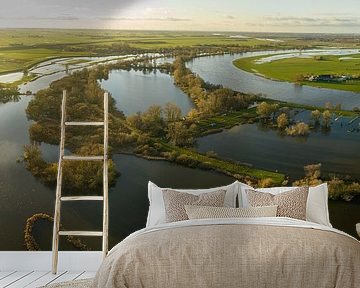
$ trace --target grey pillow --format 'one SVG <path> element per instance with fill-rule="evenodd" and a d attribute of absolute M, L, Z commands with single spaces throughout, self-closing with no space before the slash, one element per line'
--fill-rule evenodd
<path fill-rule="evenodd" d="M 247 194 L 248 201 L 251 206 L 263 206 L 278 205 L 277 216 L 282 217 L 288 217 L 302 220 L 306 220 L 306 209 L 309 187 L 300 187 L 292 190 L 280 193 L 276 195 L 270 193 L 258 192 L 259 191 L 249 189 L 245 190 L 246 196 Z"/>
<path fill-rule="evenodd" d="M 189 205 L 185 205 L 185 209 L 189 219 L 193 219 L 216 218 L 239 218 L 262 217 L 276 217 L 277 211 L 277 206 L 268 206 L 256 207 L 242 208 L 220 207 L 199 206 Z"/>
<path fill-rule="evenodd" d="M 189 220 L 184 206 L 187 205 L 210 206 L 215 206 L 220 207 L 224 206 L 224 203 L 226 191 L 222 190 L 196 195 L 191 194 L 168 189 L 166 189 L 162 191 L 163 193 L 163 197 L 165 209 L 165 214 L 166 222 L 173 222 L 185 220 Z"/>

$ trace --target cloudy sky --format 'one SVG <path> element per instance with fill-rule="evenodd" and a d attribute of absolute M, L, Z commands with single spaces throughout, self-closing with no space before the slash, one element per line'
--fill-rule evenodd
<path fill-rule="evenodd" d="M 78 28 L 134 29 L 161 30 L 192 30 L 215 31 L 248 31 L 271 32 L 321 32 L 344 33 L 360 33 L 360 0 L 256 0 L 113 0 L 1 0 L 0 21 L 0 27 Z"/>

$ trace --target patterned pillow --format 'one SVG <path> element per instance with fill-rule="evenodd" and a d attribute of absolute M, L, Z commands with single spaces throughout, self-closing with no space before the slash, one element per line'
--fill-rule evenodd
<path fill-rule="evenodd" d="M 309 187 L 300 187 L 295 189 L 275 195 L 269 193 L 259 192 L 254 190 L 246 189 L 245 191 L 247 195 L 248 201 L 251 206 L 263 206 L 278 205 L 277 216 L 282 217 L 288 217 L 302 220 L 306 220 L 306 209 Z"/>
<path fill-rule="evenodd" d="M 262 217 L 276 217 L 277 211 L 277 206 L 266 206 L 258 207 L 242 208 L 220 207 L 199 206 L 189 205 L 185 205 L 185 209 L 189 219 L 193 219 L 216 218 L 239 218 Z"/>
<path fill-rule="evenodd" d="M 186 212 L 184 205 L 194 205 L 211 206 L 215 206 L 219 207 L 224 206 L 224 202 L 226 191 L 222 190 L 196 195 L 191 194 L 177 191 L 173 190 L 165 189 L 163 192 L 163 196 L 165 207 L 165 214 L 166 222 L 173 222 L 185 220 L 189 219 Z"/>

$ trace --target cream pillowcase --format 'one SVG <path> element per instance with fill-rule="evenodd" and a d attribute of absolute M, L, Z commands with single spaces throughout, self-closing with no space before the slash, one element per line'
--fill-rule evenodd
<path fill-rule="evenodd" d="M 328 204 L 328 190 L 327 183 L 324 183 L 317 186 L 309 187 L 309 192 L 307 201 L 306 214 L 306 221 L 308 221 L 332 227 L 329 217 Z M 239 201 L 239 207 L 247 207 L 249 206 L 245 190 L 250 189 L 254 190 L 256 189 L 248 185 L 239 182 L 239 193 L 238 197 Z M 257 189 L 255 190 L 259 192 L 270 193 L 276 195 L 293 189 L 298 187 L 273 187 L 271 188 L 263 188 Z"/>
<path fill-rule="evenodd" d="M 194 205 L 215 206 L 220 207 L 224 205 L 224 201 L 226 192 L 225 190 L 221 190 L 202 194 L 198 195 L 194 195 L 187 193 L 167 189 L 163 191 L 163 196 L 165 207 L 165 218 L 167 223 L 172 222 L 187 220 L 189 219 L 184 206 L 187 205 Z"/>
<path fill-rule="evenodd" d="M 267 206 L 259 207 L 241 208 L 219 207 L 199 206 L 189 205 L 185 205 L 186 213 L 189 219 L 202 219 L 211 218 L 209 219 L 218 218 L 240 218 L 263 217 L 276 217 L 277 211 L 277 206 Z"/>
<path fill-rule="evenodd" d="M 165 219 L 165 209 L 162 191 L 166 189 L 176 190 L 176 191 L 189 193 L 195 195 L 199 195 L 205 193 L 212 192 L 220 190 L 225 190 L 226 192 L 225 198 L 223 206 L 236 208 L 236 198 L 239 192 L 239 188 L 238 181 L 226 186 L 204 189 L 181 189 L 163 188 L 159 187 L 155 184 L 149 181 L 148 186 L 149 211 L 148 213 L 146 227 L 152 227 L 166 222 Z"/>
<path fill-rule="evenodd" d="M 277 216 L 282 217 L 287 217 L 302 220 L 306 220 L 306 210 L 309 187 L 300 187 L 292 190 L 281 193 L 274 195 L 270 193 L 266 193 L 248 189 L 245 191 L 246 193 L 249 204 L 253 207 L 257 206 L 261 206 L 278 205 Z"/>

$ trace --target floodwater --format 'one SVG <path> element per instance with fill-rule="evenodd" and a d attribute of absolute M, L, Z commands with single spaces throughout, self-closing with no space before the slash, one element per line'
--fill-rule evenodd
<path fill-rule="evenodd" d="M 0 250 L 24 250 L 23 230 L 27 218 L 36 213 L 46 213 L 53 215 L 55 187 L 47 187 L 35 179 L 25 168 L 24 164 L 20 161 L 23 155 L 23 147 L 30 143 L 28 130 L 31 123 L 26 117 L 25 110 L 32 96 L 22 96 L 18 102 L 9 102 L 0 106 L 0 229 L 8 233 L 0 233 Z M 163 161 L 150 161 L 127 155 L 114 155 L 113 159 L 121 175 L 110 192 L 110 245 L 114 245 L 129 234 L 145 226 L 148 207 L 147 192 L 147 182 L 150 180 L 160 185 L 171 187 L 181 187 L 196 188 L 217 186 L 230 183 L 234 180 L 227 176 L 212 172 L 192 169 L 183 167 Z M 170 76 L 159 72 L 155 74 L 145 74 L 133 71 L 127 72 L 115 71 L 111 75 L 110 80 L 133 84 L 125 86 L 132 97 L 140 97 L 151 92 L 154 98 L 145 105 L 139 98 L 140 105 L 132 109 L 139 111 L 152 104 L 164 104 L 166 100 L 177 103 L 185 113 L 192 107 L 188 97 L 184 94 L 173 84 Z M 64 203 L 62 213 L 62 222 L 66 229 L 94 230 L 101 229 L 102 206 L 98 203 Z M 34 228 L 34 235 L 43 250 L 50 250 L 52 225 L 44 221 L 39 221 Z M 58 146 L 42 144 L 41 149 L 45 160 L 56 162 L 58 157 Z M 93 249 L 99 249 L 100 242 L 96 239 L 92 238 L 84 241 Z M 124 106 L 123 97 L 114 95 L 126 112 L 130 113 L 131 109 Z M 62 240 L 61 244 L 64 249 L 71 249 L 70 245 Z"/>
<path fill-rule="evenodd" d="M 199 139 L 199 149 L 203 151 L 214 150 L 223 156 L 243 162 L 249 162 L 255 166 L 286 171 L 295 176 L 300 174 L 303 159 L 324 161 L 323 170 L 344 170 L 359 176 L 358 157 L 354 148 L 358 142 L 359 133 L 347 133 L 348 127 L 337 122 L 329 133 L 314 132 L 305 142 L 298 142 L 292 138 L 280 138 L 274 131 L 261 129 L 255 125 L 243 125 L 216 135 L 212 135 Z M 22 96 L 19 101 L 0 104 L 0 230 L 7 233 L 0 233 L 0 250 L 24 250 L 23 241 L 23 231 L 26 219 L 35 213 L 45 213 L 53 215 L 55 187 L 47 187 L 33 177 L 20 161 L 23 153 L 23 146 L 30 143 L 28 131 L 31 122 L 26 117 L 25 110 L 32 96 Z M 234 181 L 229 177 L 218 173 L 188 168 L 162 161 L 150 161 L 127 155 L 112 155 L 121 176 L 117 180 L 116 185 L 110 189 L 110 247 L 134 231 L 145 226 L 148 207 L 147 192 L 147 182 L 151 180 L 161 186 L 180 188 L 204 188 L 224 185 Z M 117 101 L 118 108 L 128 114 L 145 110 L 149 105 L 176 102 L 185 114 L 191 107 L 191 102 L 180 90 L 173 85 L 171 77 L 158 72 L 149 74 L 132 71 L 112 71 L 108 81 L 102 83 L 113 95 Z M 67 203 L 63 205 L 62 222 L 66 229 L 77 229 L 92 230 L 101 229 L 101 203 Z M 360 201 L 349 203 L 338 201 L 330 201 L 330 216 L 334 226 L 355 236 L 355 223 L 360 221 Z M 50 250 L 52 225 L 48 223 L 38 222 L 34 229 L 34 235 L 43 250 Z M 64 76 L 67 72 L 54 69 L 50 74 L 22 86 L 22 89 L 35 91 L 47 87 L 51 82 Z M 209 70 L 219 61 L 228 63 L 228 69 L 232 71 L 231 60 L 233 56 L 205 57 L 194 61 L 192 65 L 208 59 Z M 41 149 L 47 161 L 57 161 L 59 147 L 42 143 Z M 101 242 L 92 238 L 83 240 L 93 249 L 99 249 Z M 227 78 L 224 63 L 218 66 L 224 71 L 223 79 Z M 69 245 L 62 241 L 62 249 L 72 249 Z M 258 77 L 251 80 L 261 82 L 265 80 Z M 51 69 L 43 66 L 37 69 Z M 313 157 L 323 155 L 321 159 Z M 260 82 L 259 87 L 264 87 Z"/>
<path fill-rule="evenodd" d="M 193 106 L 193 105 L 189 97 L 176 86 L 174 84 L 171 76 L 155 70 L 151 72 L 118 70 L 114 70 L 109 73 L 109 79 L 102 81 L 102 87 L 111 93 L 112 97 L 116 100 L 116 104 L 117 108 L 125 113 L 125 115 L 129 115 L 147 110 L 150 105 L 163 105 L 169 101 L 178 105 L 185 116 Z"/>
<path fill-rule="evenodd" d="M 211 83 L 220 85 L 238 91 L 255 94 L 261 94 L 266 97 L 273 99 L 302 104 L 314 105 L 315 106 L 324 107 L 325 103 L 329 102 L 333 104 L 341 104 L 343 109 L 347 109 L 351 110 L 355 107 L 360 107 L 360 93 L 306 86 L 302 86 L 287 82 L 273 81 L 239 69 L 232 64 L 234 60 L 241 58 L 282 53 L 288 52 L 293 54 L 295 50 L 290 50 L 283 52 L 276 51 L 256 52 L 252 52 L 230 55 L 223 55 L 203 57 L 196 58 L 192 61 L 187 63 L 187 66 L 205 80 Z M 341 52 L 337 50 L 331 50 L 337 55 Z M 351 51 L 345 50 L 351 53 L 358 51 Z M 347 55 L 346 52 L 341 55 Z"/>
<path fill-rule="evenodd" d="M 291 137 L 282 135 L 276 130 L 265 127 L 259 123 L 240 125 L 216 134 L 209 135 L 198 139 L 198 150 L 202 152 L 213 151 L 217 153 L 221 158 L 227 158 L 250 164 L 255 167 L 270 170 L 277 170 L 289 176 L 292 180 L 303 178 L 304 174 L 303 166 L 311 164 L 322 163 L 322 170 L 323 174 L 335 174 L 343 176 L 350 176 L 356 179 L 360 179 L 360 155 L 358 152 L 360 140 L 360 118 L 350 124 L 351 118 L 343 117 L 335 121 L 333 117 L 333 123 L 330 130 L 324 130 L 320 128 L 311 132 L 308 137 Z M 309 111 L 304 111 L 295 117 L 296 121 L 309 121 Z"/>

